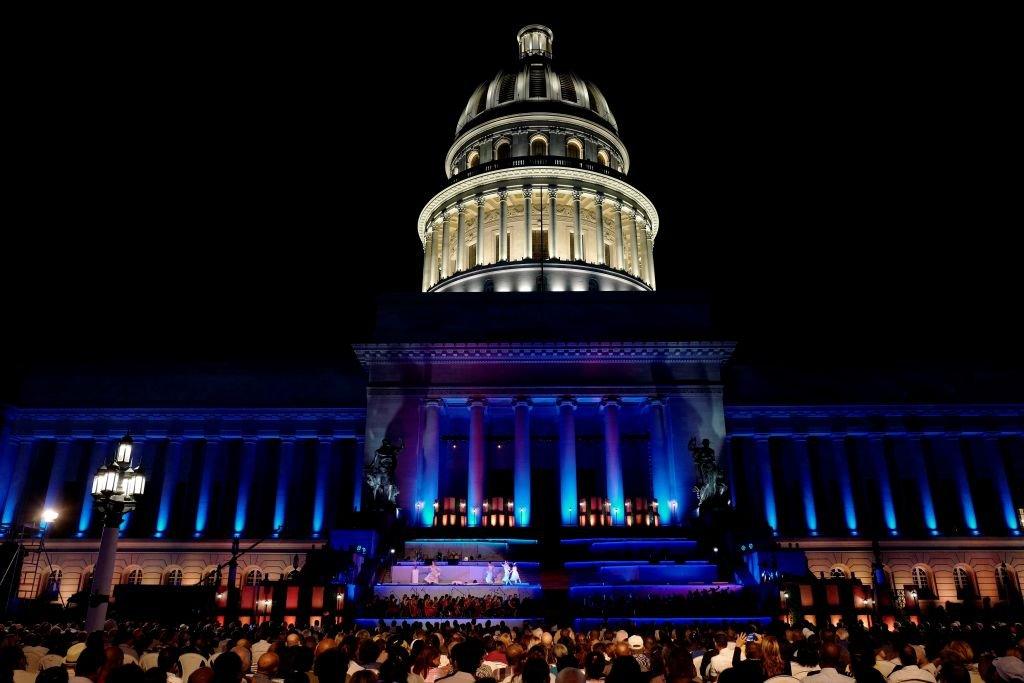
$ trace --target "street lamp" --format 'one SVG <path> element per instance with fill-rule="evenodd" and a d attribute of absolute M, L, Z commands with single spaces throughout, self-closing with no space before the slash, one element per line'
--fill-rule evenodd
<path fill-rule="evenodd" d="M 101 629 L 106 618 L 109 596 L 107 592 L 111 584 L 117 548 L 119 529 L 125 514 L 135 508 L 139 497 L 144 494 L 146 479 L 141 467 L 131 467 L 133 444 L 131 437 L 127 435 L 119 441 L 113 461 L 100 465 L 93 478 L 91 493 L 103 524 L 98 560 L 95 566 L 86 619 L 86 631 L 91 632 Z"/>

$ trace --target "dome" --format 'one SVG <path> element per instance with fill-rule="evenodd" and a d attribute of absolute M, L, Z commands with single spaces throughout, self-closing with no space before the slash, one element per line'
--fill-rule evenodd
<path fill-rule="evenodd" d="M 535 111 L 558 111 L 586 118 L 602 124 L 617 134 L 617 124 L 602 93 L 594 84 L 569 71 L 558 71 L 553 67 L 551 47 L 554 39 L 549 28 L 533 24 L 520 30 L 518 37 L 520 48 L 520 63 L 517 69 L 500 71 L 494 78 L 481 84 L 472 94 L 458 122 L 456 136 L 468 126 L 507 114 Z"/>

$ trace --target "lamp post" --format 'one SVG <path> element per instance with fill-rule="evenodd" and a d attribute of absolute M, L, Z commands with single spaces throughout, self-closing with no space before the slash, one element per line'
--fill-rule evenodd
<path fill-rule="evenodd" d="M 131 461 L 133 445 L 131 436 L 127 435 L 119 441 L 113 461 L 100 465 L 94 475 L 91 494 L 103 525 L 98 559 L 96 563 L 89 597 L 86 624 L 87 633 L 101 629 L 106 618 L 109 595 L 117 549 L 119 529 L 125 514 L 135 508 L 139 497 L 144 494 L 146 481 L 141 467 L 132 467 Z"/>

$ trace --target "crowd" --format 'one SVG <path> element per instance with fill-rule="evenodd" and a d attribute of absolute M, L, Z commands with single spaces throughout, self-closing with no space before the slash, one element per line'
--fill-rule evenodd
<path fill-rule="evenodd" d="M 686 616 L 697 615 L 740 616 L 760 613 L 764 610 L 757 594 L 749 589 L 736 590 L 727 588 L 710 587 L 673 595 L 627 591 L 604 592 L 590 591 L 583 593 L 573 601 L 574 610 L 582 616 L 621 617 L 646 616 Z"/>
<path fill-rule="evenodd" d="M 223 626 L 213 623 L 171 628 L 154 625 L 109 622 L 104 630 L 88 634 L 66 625 L 6 626 L 0 648 L 0 683 L 765 683 L 1011 683 L 1024 681 L 1024 628 L 1019 624 L 902 626 L 894 631 L 829 626 L 818 630 L 806 622 L 795 627 L 777 621 L 750 635 L 725 627 L 651 628 L 632 634 L 607 628 L 576 633 L 570 628 L 512 628 L 503 623 L 387 623 L 382 619 L 375 630 L 299 628 L 268 624 Z"/>
<path fill-rule="evenodd" d="M 534 612 L 534 601 L 527 597 L 505 596 L 497 593 L 483 596 L 459 595 L 446 594 L 439 596 L 419 595 L 414 593 L 404 595 L 400 598 L 394 595 L 386 596 L 370 596 L 363 605 L 362 611 L 365 615 L 389 618 L 422 618 L 426 619 L 447 618 L 513 617 L 528 617 L 537 616 Z"/>

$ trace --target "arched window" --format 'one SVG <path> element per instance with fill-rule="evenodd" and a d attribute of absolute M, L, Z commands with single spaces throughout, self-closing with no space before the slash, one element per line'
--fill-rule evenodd
<path fill-rule="evenodd" d="M 931 588 L 931 582 L 929 570 L 920 564 L 912 568 L 912 582 L 916 589 L 920 591 L 926 591 L 930 592 Z"/>
<path fill-rule="evenodd" d="M 203 575 L 202 584 L 206 586 L 216 586 L 218 582 L 218 577 L 217 573 L 216 568 L 211 568 L 206 570 Z"/>
<path fill-rule="evenodd" d="M 123 583 L 129 585 L 141 585 L 143 582 L 143 572 L 141 568 L 133 568 L 124 575 Z"/>
<path fill-rule="evenodd" d="M 296 580 L 299 576 L 299 570 L 294 566 L 286 569 L 285 575 L 287 578 L 287 580 Z"/>
<path fill-rule="evenodd" d="M 541 134 L 537 134 L 530 138 L 530 152 L 531 156 L 547 156 L 548 142 L 546 137 Z"/>
<path fill-rule="evenodd" d="M 602 149 L 598 151 L 597 159 L 600 163 L 605 166 L 610 166 L 610 157 L 607 151 Z"/>
<path fill-rule="evenodd" d="M 1000 563 L 995 569 L 996 581 L 999 598 L 1003 600 L 1007 600 L 1016 597 L 1018 591 L 1014 574 L 1010 568 L 1004 563 Z"/>
<path fill-rule="evenodd" d="M 958 599 L 964 600 L 973 599 L 977 593 L 975 584 L 973 571 L 967 565 L 956 565 L 953 570 L 953 577 Z"/>
<path fill-rule="evenodd" d="M 600 287 L 598 282 L 596 278 L 588 278 L 588 291 L 593 292 L 599 291 Z"/>
<path fill-rule="evenodd" d="M 177 587 L 182 585 L 183 577 L 183 570 L 175 568 L 168 572 L 165 577 L 165 585 Z"/>
<path fill-rule="evenodd" d="M 583 145 L 578 139 L 569 139 L 566 145 L 566 154 L 569 158 L 582 159 L 583 157 Z"/>
<path fill-rule="evenodd" d="M 244 583 L 245 586 L 257 586 L 264 580 L 264 573 L 259 569 L 252 569 L 247 572 L 245 576 Z"/>
<path fill-rule="evenodd" d="M 509 140 L 504 138 L 495 143 L 495 159 L 500 161 L 511 157 L 511 144 Z"/>
<path fill-rule="evenodd" d="M 831 579 L 844 579 L 848 578 L 848 574 L 847 570 L 843 567 L 839 565 L 835 565 L 831 567 L 829 574 Z"/>
<path fill-rule="evenodd" d="M 473 168 L 479 165 L 479 153 L 474 150 L 469 153 L 467 157 L 467 168 Z"/>

